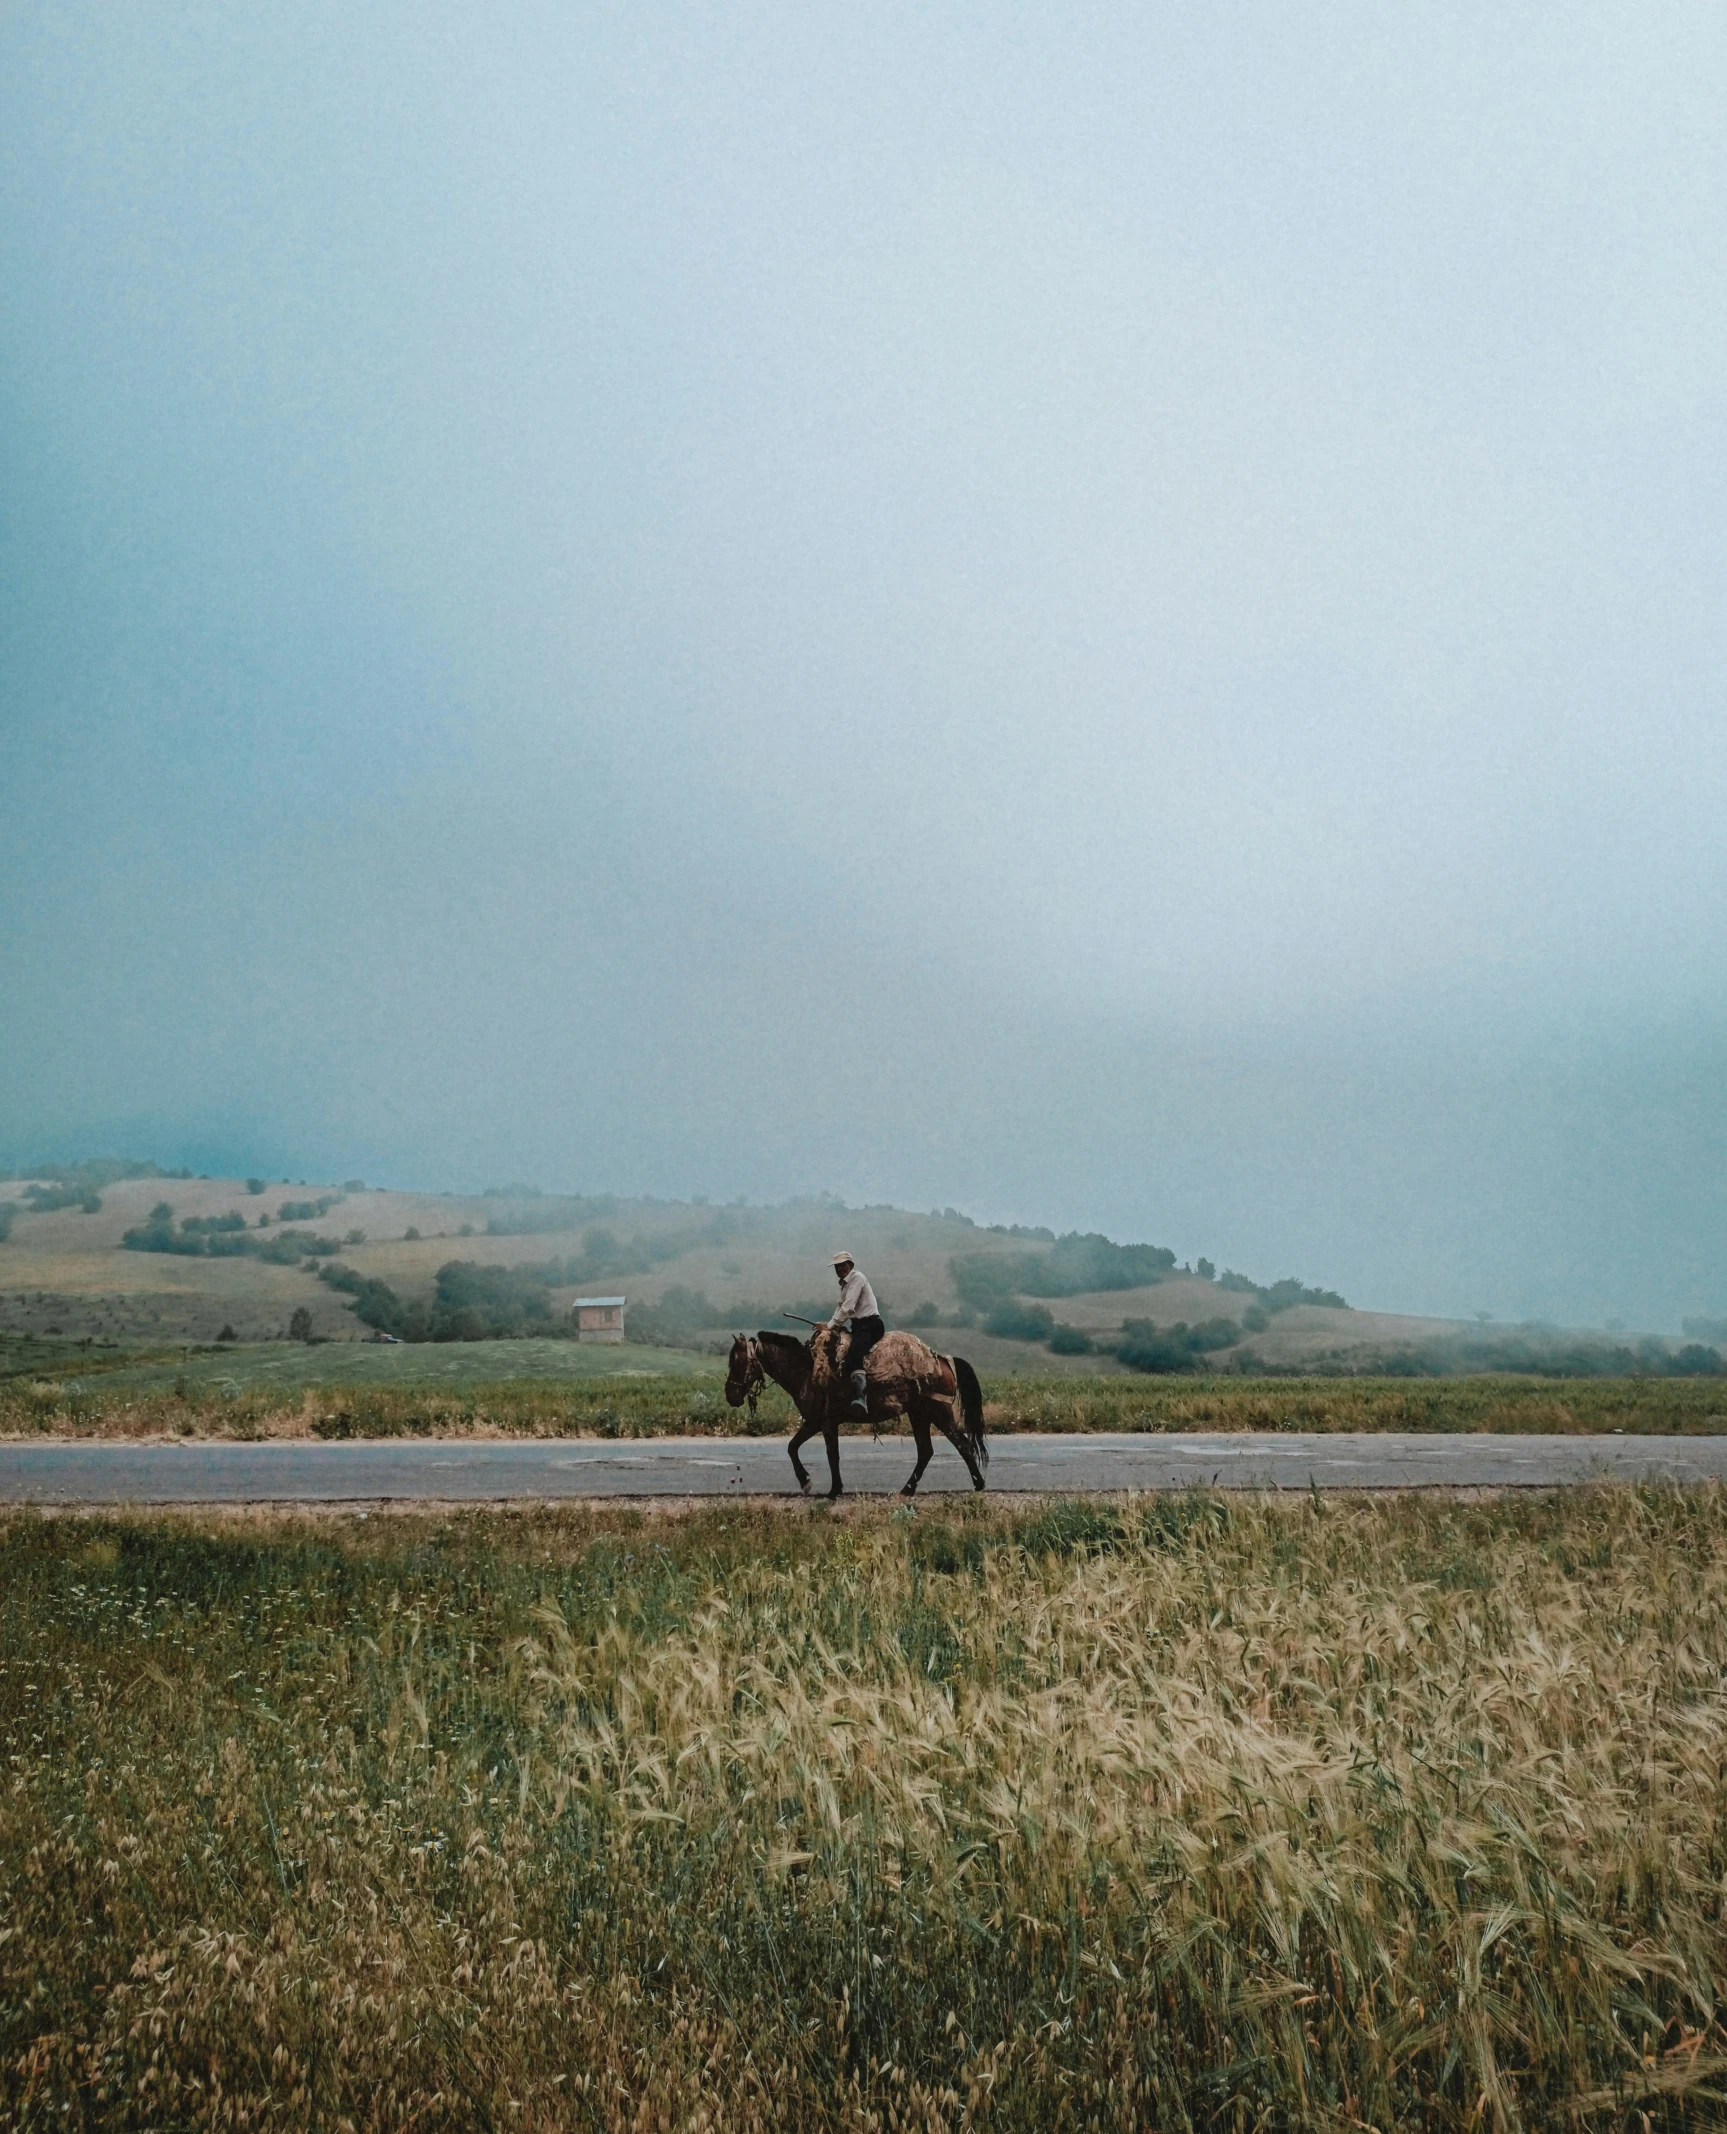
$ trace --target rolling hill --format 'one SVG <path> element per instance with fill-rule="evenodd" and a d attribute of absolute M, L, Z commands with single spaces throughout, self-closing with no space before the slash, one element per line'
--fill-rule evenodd
<path fill-rule="evenodd" d="M 1178 1327 L 1210 1368 L 1350 1368 L 1350 1359 L 1458 1332 L 1451 1322 L 1350 1310 L 1328 1293 L 1179 1265 L 1168 1250 L 1021 1228 L 984 1228 L 953 1209 L 924 1213 L 814 1199 L 772 1207 L 547 1195 L 519 1186 L 475 1196 L 397 1192 L 364 1185 L 112 1174 L 127 1167 L 107 1164 L 0 1185 L 12 1211 L 0 1255 L 0 1332 L 120 1345 L 282 1339 L 293 1322 L 321 1341 L 365 1340 L 387 1295 L 413 1322 L 476 1330 L 541 1331 L 543 1318 L 507 1327 L 495 1319 L 494 1300 L 526 1297 L 556 1325 L 576 1294 L 595 1288 L 629 1297 L 630 1337 L 698 1347 L 788 1310 L 821 1314 L 831 1292 L 830 1257 L 842 1245 L 870 1272 L 890 1325 L 964 1329 L 965 1350 L 983 1369 L 1097 1373 L 1126 1367 L 1113 1352 L 1130 1327 L 1129 1357 L 1152 1367 Z"/>

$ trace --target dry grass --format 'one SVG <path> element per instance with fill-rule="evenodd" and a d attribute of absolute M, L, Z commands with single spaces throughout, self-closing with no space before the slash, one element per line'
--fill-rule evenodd
<path fill-rule="evenodd" d="M 244 1356 L 229 1361 L 219 1354 L 178 1372 L 169 1363 L 150 1373 L 115 1368 L 78 1378 L 75 1366 L 0 1379 L 0 1436 L 356 1437 L 463 1434 L 560 1436 L 785 1435 L 792 1424 L 790 1402 L 770 1387 L 756 1419 L 723 1403 L 718 1374 L 577 1379 L 527 1378 L 453 1385 L 414 1381 L 281 1386 L 247 1379 Z M 991 1431 L 1209 1431 L 1222 1430 L 1506 1432 L 1712 1434 L 1727 1430 L 1727 1380 L 1716 1378 L 1545 1379 L 1486 1375 L 1448 1380 L 1200 1377 L 984 1378 L 986 1410 Z"/>
<path fill-rule="evenodd" d="M 1727 1501 L 1712 1491 L 1226 1507 L 1204 1497 L 850 1518 L 708 1509 L 679 1519 L 596 1512 L 361 1522 L 12 1519 L 4 1528 L 1 1714 L 9 1772 L 0 1829 L 0 2077 L 11 2123 L 30 2127 L 1496 2127 L 1718 2122 L 1727 1837 Z"/>
<path fill-rule="evenodd" d="M 19 1378 L 0 1383 L 0 1435 L 123 1439 L 166 1436 L 254 1439 L 482 1435 L 636 1437 L 662 1435 L 787 1435 L 792 1410 L 777 1391 L 755 1420 L 726 1406 L 717 1380 L 659 1379 L 593 1381 L 521 1380 L 447 1388 L 409 1385 L 335 1385 L 285 1389 L 220 1380 L 141 1388 L 108 1386 L 100 1378 L 77 1385 L 58 1378 Z"/>

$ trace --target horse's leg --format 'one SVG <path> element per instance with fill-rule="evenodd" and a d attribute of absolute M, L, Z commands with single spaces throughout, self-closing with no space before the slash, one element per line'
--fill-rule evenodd
<path fill-rule="evenodd" d="M 831 1484 L 828 1496 L 830 1502 L 839 1498 L 842 1493 L 839 1460 L 839 1435 L 837 1418 L 829 1417 L 822 1427 L 830 1468 Z"/>
<path fill-rule="evenodd" d="M 908 1408 L 908 1415 L 915 1441 L 917 1456 L 913 1472 L 902 1488 L 901 1494 L 909 1498 L 914 1495 L 933 1454 L 929 1418 L 924 1402 L 916 1401 Z"/>
<path fill-rule="evenodd" d="M 975 1491 L 981 1492 L 985 1487 L 985 1480 L 976 1459 L 968 1432 L 955 1424 L 951 1405 L 944 1400 L 931 1403 L 932 1414 L 938 1428 L 960 1454 L 966 1465 Z"/>
<path fill-rule="evenodd" d="M 806 1420 L 790 1441 L 788 1449 L 800 1490 L 807 1495 L 811 1486 L 811 1477 L 799 1456 L 800 1448 L 813 1437 L 819 1434 L 819 1426 Z"/>

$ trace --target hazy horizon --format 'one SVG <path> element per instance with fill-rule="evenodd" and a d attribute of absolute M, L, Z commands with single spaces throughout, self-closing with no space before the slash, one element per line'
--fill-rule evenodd
<path fill-rule="evenodd" d="M 289 19 L 149 5 L 12 9 L 0 34 L 0 1162 L 96 1154 L 462 1190 L 513 1177 L 560 1189 L 771 1201 L 814 1192 L 1146 1239 L 1389 1309 L 1660 1328 L 1727 1309 L 1724 577 L 1727 19 L 1700 7 L 1392 18 L 1366 7 L 1139 17 L 1091 9 L 628 11 L 295 10 Z"/>

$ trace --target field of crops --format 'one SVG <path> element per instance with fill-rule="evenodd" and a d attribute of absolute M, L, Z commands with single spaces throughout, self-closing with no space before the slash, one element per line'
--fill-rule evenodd
<path fill-rule="evenodd" d="M 0 1340 L 0 1436 L 376 1436 L 460 1433 L 632 1436 L 786 1433 L 793 1413 L 783 1395 L 770 1387 L 755 1419 L 722 1400 L 723 1359 L 698 1353 L 530 1340 L 390 1346 L 282 1343 L 107 1351 L 80 1343 Z M 1370 1430 L 1685 1433 L 1727 1431 L 1727 1378 L 1671 1377 L 1556 1379 L 1487 1374 L 1447 1379 L 1116 1375 L 1066 1378 L 1027 1372 L 982 1377 L 992 1431 Z"/>
<path fill-rule="evenodd" d="M 1053 1501 L 1031 1511 L 579 1513 L 422 1518 L 10 1519 L 0 1542 L 0 1722 L 8 1763 L 0 1826 L 0 2088 L 21 2127 L 1458 2127 L 1720 2123 L 1727 1944 L 1727 1504 L 1719 1493 L 1617 1491 L 1482 1502 Z"/>

